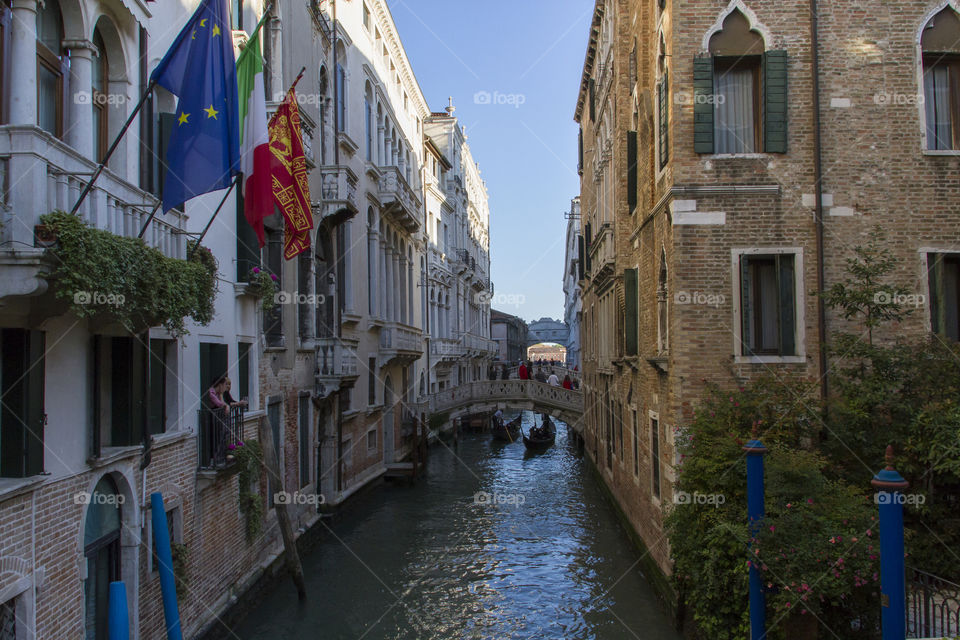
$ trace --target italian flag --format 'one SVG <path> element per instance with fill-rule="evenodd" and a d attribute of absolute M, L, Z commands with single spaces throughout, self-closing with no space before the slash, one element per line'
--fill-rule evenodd
<path fill-rule="evenodd" d="M 263 62 L 259 37 L 259 24 L 237 60 L 237 74 L 240 117 L 240 146 L 242 179 L 241 190 L 244 200 L 244 211 L 246 219 L 256 232 L 260 247 L 264 247 L 264 218 L 272 214 L 274 203 L 271 182 L 270 156 L 264 87 Z"/>

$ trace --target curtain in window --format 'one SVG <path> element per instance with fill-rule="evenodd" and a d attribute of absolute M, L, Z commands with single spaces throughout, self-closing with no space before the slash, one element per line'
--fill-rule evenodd
<path fill-rule="evenodd" d="M 950 106 L 949 67 L 945 65 L 933 65 L 926 69 L 924 75 L 924 89 L 926 124 L 927 148 L 933 150 L 952 149 L 952 134 Z"/>
<path fill-rule="evenodd" d="M 748 153 L 755 151 L 754 100 L 754 77 L 752 69 L 739 69 L 735 68 L 714 74 L 715 118 L 715 153 Z"/>

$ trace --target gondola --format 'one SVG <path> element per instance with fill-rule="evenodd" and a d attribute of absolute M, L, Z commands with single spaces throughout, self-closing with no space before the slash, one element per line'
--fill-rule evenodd
<path fill-rule="evenodd" d="M 522 418 L 522 415 L 507 423 L 502 423 L 498 425 L 495 421 L 492 427 L 493 440 L 513 442 L 519 439 L 521 432 L 520 426 Z"/>
<path fill-rule="evenodd" d="M 548 448 L 554 444 L 556 435 L 556 431 L 552 422 L 547 418 L 541 426 L 531 429 L 529 436 L 525 435 L 523 437 L 524 444 L 528 450 L 535 451 L 543 450 Z"/>

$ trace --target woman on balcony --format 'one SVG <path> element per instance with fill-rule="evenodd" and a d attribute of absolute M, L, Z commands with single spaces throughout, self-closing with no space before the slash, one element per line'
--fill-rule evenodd
<path fill-rule="evenodd" d="M 228 378 L 224 378 L 224 388 L 222 394 L 222 399 L 225 404 L 231 408 L 238 406 L 247 407 L 247 400 L 243 399 L 239 401 L 234 400 L 230 394 L 230 390 L 232 386 L 232 381 Z"/>

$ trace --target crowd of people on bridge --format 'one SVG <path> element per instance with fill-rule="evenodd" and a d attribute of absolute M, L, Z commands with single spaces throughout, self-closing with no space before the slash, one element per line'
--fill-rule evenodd
<path fill-rule="evenodd" d="M 562 382 L 553 367 L 544 370 L 544 361 L 538 361 L 535 371 L 533 361 L 524 362 L 518 362 L 516 379 L 525 380 L 533 380 L 553 386 L 561 386 L 565 389 L 574 390 L 579 389 L 579 381 L 568 374 L 565 374 Z M 488 373 L 488 377 L 491 381 L 499 379 L 504 380 L 511 379 L 511 373 L 507 363 L 503 363 L 499 368 L 491 364 Z M 552 364 L 558 361 L 545 361 Z M 575 372 L 579 369 L 575 366 L 573 370 Z"/>

